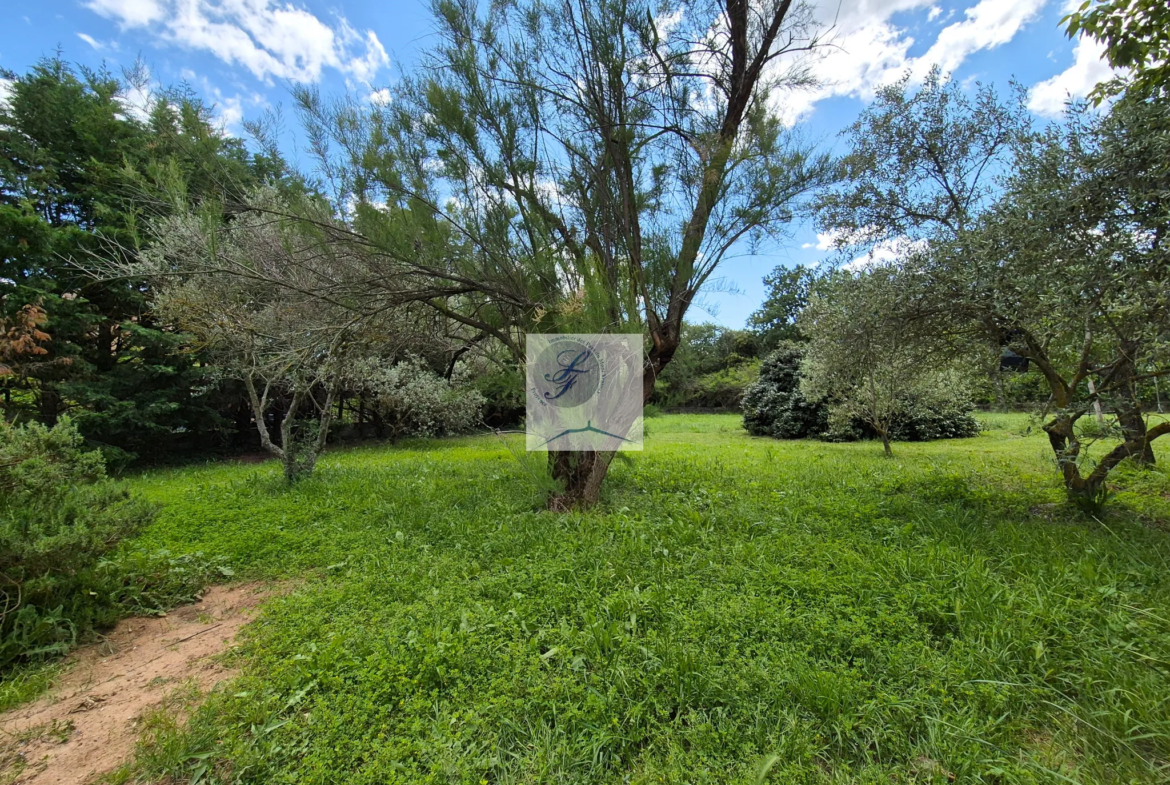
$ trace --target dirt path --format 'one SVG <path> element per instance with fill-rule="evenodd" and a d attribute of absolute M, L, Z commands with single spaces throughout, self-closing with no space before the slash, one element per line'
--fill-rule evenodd
<path fill-rule="evenodd" d="M 49 693 L 32 703 L 0 715 L 0 782 L 22 785 L 85 785 L 129 759 L 137 739 L 139 718 L 181 684 L 194 682 L 202 691 L 235 674 L 210 658 L 231 646 L 237 631 L 251 619 L 253 611 L 269 592 L 262 584 L 247 584 L 230 587 L 212 587 L 198 604 L 178 608 L 163 618 L 132 618 L 121 621 L 104 642 L 79 649 L 69 657 L 67 671 Z"/>

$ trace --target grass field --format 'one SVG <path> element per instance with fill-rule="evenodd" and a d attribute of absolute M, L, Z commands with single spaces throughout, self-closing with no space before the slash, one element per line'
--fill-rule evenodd
<path fill-rule="evenodd" d="M 295 579 L 250 628 L 238 656 L 244 674 L 228 690 L 212 695 L 182 731 L 164 717 L 151 720 L 133 776 L 257 783 L 619 783 L 1170 782 L 1170 474 L 1126 470 L 1107 516 L 1092 521 L 1064 505 L 1044 439 L 1025 434 L 1025 417 L 993 416 L 983 437 L 963 441 L 896 445 L 892 461 L 876 445 L 781 442 L 746 436 L 735 416 L 678 416 L 649 419 L 647 450 L 614 464 L 601 507 L 585 514 L 556 515 L 541 511 L 542 475 L 513 442 L 490 435 L 331 452 L 311 480 L 288 489 L 275 464 L 222 464 L 142 475 L 131 486 L 165 506 L 158 520 L 133 546 L 221 557 L 242 578 Z"/>

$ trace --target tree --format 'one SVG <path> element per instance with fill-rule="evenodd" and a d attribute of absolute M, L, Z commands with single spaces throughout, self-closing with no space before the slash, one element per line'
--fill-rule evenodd
<path fill-rule="evenodd" d="M 908 93 L 910 75 L 879 90 L 874 100 L 843 134 L 849 140 L 849 151 L 840 161 L 839 186 L 820 192 L 816 205 L 819 228 L 833 235 L 836 247 L 842 251 L 869 252 L 884 244 L 887 249 L 939 233 L 952 237 L 968 226 L 992 197 L 994 180 L 1015 139 L 1026 130 L 1025 112 L 1019 100 L 1013 106 L 1001 103 L 993 88 L 980 86 L 973 99 L 935 67 L 917 91 Z"/>
<path fill-rule="evenodd" d="M 279 159 L 249 155 L 241 143 L 215 130 L 208 109 L 184 91 L 162 91 L 153 98 L 141 119 L 124 104 L 126 84 L 105 70 L 74 69 L 58 57 L 42 61 L 24 74 L 3 73 L 12 83 L 11 94 L 0 108 L 0 286 L 5 317 L 11 319 L 26 305 L 39 304 L 46 316 L 42 329 L 52 338 L 43 361 L 7 381 L 8 389 L 24 389 L 35 402 L 34 416 L 49 424 L 67 410 L 85 437 L 112 452 L 157 450 L 185 437 L 216 431 L 218 416 L 209 404 L 197 359 L 181 349 L 182 340 L 154 323 L 148 288 L 140 280 L 99 278 L 90 271 L 100 261 L 112 263 L 134 259 L 147 219 L 169 208 L 165 191 L 178 187 L 192 201 L 240 193 L 249 183 L 281 172 Z"/>
<path fill-rule="evenodd" d="M 939 377 L 941 365 L 926 334 L 916 334 L 908 325 L 889 318 L 891 314 L 901 310 L 905 286 L 902 271 L 894 266 L 881 266 L 855 273 L 842 272 L 824 281 L 811 298 L 800 318 L 800 329 L 810 339 L 801 368 L 801 393 L 810 401 L 829 400 L 832 418 L 844 424 L 854 419 L 872 428 L 881 440 L 886 456 L 892 455 L 890 439 L 906 410 L 903 402 L 913 395 L 923 395 Z"/>
<path fill-rule="evenodd" d="M 696 324 L 684 323 L 679 348 L 671 362 L 658 376 L 654 402 L 669 407 L 699 407 L 722 408 L 737 406 L 744 387 L 754 379 L 758 353 L 757 336 L 747 330 L 734 330 L 710 323 Z"/>
<path fill-rule="evenodd" d="M 636 0 L 483 3 L 443 0 L 435 4 L 439 41 L 418 77 L 404 81 L 392 104 L 364 115 L 352 102 L 330 107 L 310 92 L 300 96 L 319 153 L 336 161 L 327 170 L 344 175 L 338 192 L 358 204 L 354 226 L 430 286 L 417 286 L 433 309 L 506 345 L 521 360 L 524 332 L 644 332 L 647 348 L 642 398 L 650 400 L 656 379 L 678 350 L 686 311 L 730 250 L 745 240 L 773 236 L 789 221 L 802 195 L 828 177 L 827 159 L 813 155 L 785 128 L 776 110 L 784 89 L 809 83 L 798 55 L 818 45 L 808 7 L 792 0 L 663 5 Z M 613 455 L 594 453 L 549 453 L 551 471 L 564 490 L 549 501 L 557 509 L 594 502 Z"/>
<path fill-rule="evenodd" d="M 964 231 L 995 200 L 996 180 L 1011 157 L 1014 143 L 1027 136 L 1028 124 L 1020 94 L 1012 103 L 1003 103 L 991 87 L 979 87 L 973 98 L 935 67 L 916 91 L 909 92 L 909 76 L 878 91 L 874 101 L 847 130 L 849 150 L 841 160 L 838 184 L 819 193 L 816 205 L 819 228 L 831 235 L 840 256 L 861 264 L 908 256 L 930 240 L 953 238 Z M 997 342 L 983 350 L 986 371 L 992 379 L 997 401 L 1002 405 L 1005 399 L 1000 371 L 1000 346 Z"/>
<path fill-rule="evenodd" d="M 1091 96 L 1098 105 L 1107 96 L 1128 88 L 1141 96 L 1164 95 L 1170 84 L 1170 6 L 1162 0 L 1085 0 L 1078 9 L 1062 18 L 1069 39 L 1083 34 L 1105 45 L 1105 56 L 1114 69 L 1131 69 L 1132 75 L 1129 80 L 1117 80 L 1096 86 Z"/>
<path fill-rule="evenodd" d="M 778 265 L 763 281 L 768 291 L 762 306 L 748 318 L 748 327 L 759 333 L 763 351 L 775 350 L 782 342 L 797 341 L 803 338 L 797 326 L 798 314 L 806 306 L 811 288 L 817 276 L 811 268 L 800 266 L 792 268 Z"/>
<path fill-rule="evenodd" d="M 29 303 L 21 307 L 13 318 L 0 322 L 0 376 L 6 376 L 23 372 L 27 363 L 48 354 L 48 349 L 44 346 L 51 341 L 51 336 L 42 330 L 47 318 L 43 309 L 37 305 Z"/>
<path fill-rule="evenodd" d="M 1170 184 L 1170 105 L 1126 96 L 1099 119 L 1080 106 L 1060 125 L 1018 147 L 1011 177 L 994 209 L 961 236 L 936 243 L 916 260 L 914 294 L 907 297 L 906 319 L 957 339 L 997 342 L 1027 359 L 1042 373 L 1052 397 L 1044 426 L 1068 492 L 1074 500 L 1095 503 L 1103 497 L 1107 475 L 1125 458 L 1153 463 L 1152 441 L 1170 432 L 1170 423 L 1147 428 L 1139 384 L 1170 374 L 1170 302 L 1170 260 L 1165 243 L 1170 225 L 1164 199 Z M 1089 466 L 1075 424 L 1099 402 L 1118 418 L 1123 441 Z"/>
<path fill-rule="evenodd" d="M 821 401 L 808 401 L 801 390 L 801 366 L 805 357 L 804 343 L 786 342 L 779 345 L 761 364 L 759 380 L 745 390 L 743 403 L 744 427 L 750 434 L 784 439 L 797 439 L 821 435 L 829 429 L 827 406 Z"/>
<path fill-rule="evenodd" d="M 243 382 L 262 448 L 281 459 L 288 482 L 311 474 L 327 440 L 336 397 L 346 383 L 353 381 L 355 361 L 372 355 L 372 345 L 391 356 L 398 345 L 388 322 L 364 318 L 343 307 L 322 302 L 313 289 L 321 272 L 346 266 L 337 255 L 342 246 L 325 244 L 306 230 L 312 225 L 275 216 L 286 209 L 271 189 L 253 198 L 258 209 L 239 212 L 225 225 L 218 209 L 172 216 L 161 221 L 154 234 L 159 238 L 140 262 L 126 268 L 130 274 L 150 277 L 157 283 L 159 312 L 193 337 L 219 374 Z M 279 437 L 273 440 L 269 420 L 274 418 Z M 318 222 L 328 224 L 327 212 Z"/>

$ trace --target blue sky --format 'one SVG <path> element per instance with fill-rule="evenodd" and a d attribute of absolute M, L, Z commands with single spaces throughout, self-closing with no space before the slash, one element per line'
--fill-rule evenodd
<path fill-rule="evenodd" d="M 431 38 L 433 29 L 426 0 L 43 0 L 3 0 L 4 27 L 0 32 L 0 66 L 19 72 L 60 47 L 66 60 L 118 69 L 142 59 L 158 84 L 188 83 L 214 105 L 227 130 L 242 135 L 241 121 L 289 103 L 290 85 L 315 83 L 326 93 L 348 90 L 371 97 L 409 69 Z M 1013 76 L 1030 90 L 1029 105 L 1039 120 L 1056 116 L 1069 95 L 1082 96 L 1110 73 L 1093 41 L 1068 41 L 1058 25 L 1069 0 L 846 0 L 820 3 L 815 13 L 826 25 L 833 24 L 834 45 L 815 66 L 823 87 L 783 98 L 784 113 L 807 134 L 830 148 L 879 86 L 907 72 L 920 77 L 936 62 L 967 87 L 978 81 L 1005 89 Z M 704 302 L 714 313 L 692 312 L 693 321 L 710 320 L 738 328 L 764 297 L 761 277 L 778 264 L 811 264 L 826 256 L 825 243 L 809 224 L 794 225 L 791 238 L 759 255 L 730 258 L 720 270 L 724 290 L 706 294 Z M 287 152 L 294 161 L 307 162 L 290 132 Z M 295 117 L 286 110 L 285 124 L 295 128 Z"/>

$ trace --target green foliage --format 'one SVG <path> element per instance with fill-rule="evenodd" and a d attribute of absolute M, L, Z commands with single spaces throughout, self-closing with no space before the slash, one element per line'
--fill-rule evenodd
<path fill-rule="evenodd" d="M 758 379 L 760 364 L 758 360 L 752 359 L 738 362 L 728 367 L 696 378 L 680 392 L 683 403 L 678 405 L 706 408 L 735 410 L 740 407 L 744 394 L 748 387 Z"/>
<path fill-rule="evenodd" d="M 904 247 L 905 239 L 917 239 L 939 233 L 953 235 L 966 227 L 993 195 L 993 180 L 1010 151 L 1013 141 L 1027 129 L 1026 112 L 1019 100 L 1010 105 L 1002 103 L 992 87 L 978 86 L 973 95 L 935 67 L 915 92 L 908 91 L 910 76 L 878 90 L 875 99 L 843 134 L 849 140 L 849 150 L 839 163 L 840 170 L 837 185 L 822 191 L 816 204 L 818 225 L 830 234 L 840 252 L 870 251 L 880 243 Z"/>
<path fill-rule="evenodd" d="M 486 369 L 465 380 L 484 398 L 482 414 L 484 422 L 493 427 L 514 425 L 524 416 L 525 406 L 523 373 L 518 367 L 510 366 L 504 368 Z"/>
<path fill-rule="evenodd" d="M 1000 198 L 959 237 L 933 239 L 929 252 L 908 259 L 903 268 L 902 322 L 925 326 L 922 333 L 972 339 L 1010 349 L 1042 373 L 1047 385 L 1044 428 L 1050 435 L 1057 464 L 1072 497 L 1095 496 L 1114 467 L 1131 456 L 1148 463 L 1154 459 L 1147 443 L 1170 432 L 1165 425 L 1147 430 L 1144 407 L 1158 394 L 1141 382 L 1169 374 L 1167 293 L 1170 289 L 1170 262 L 1162 238 L 1170 228 L 1164 196 L 1170 186 L 1170 103 L 1125 95 L 1104 114 L 1091 113 L 1084 105 L 1072 105 L 1064 122 L 1016 143 L 1014 167 Z M 1076 432 L 1076 423 L 1099 407 L 1117 419 L 1127 442 L 1098 460 L 1089 461 Z"/>
<path fill-rule="evenodd" d="M 134 487 L 166 507 L 138 541 L 142 547 L 215 554 L 249 577 L 300 576 L 295 589 L 271 601 L 240 642 L 241 677 L 195 713 L 187 728 L 160 728 L 144 751 L 136 776 L 210 783 L 413 783 L 417 782 L 732 783 L 834 783 L 995 782 L 1001 785 L 1163 783 L 1170 751 L 1169 674 L 1154 661 L 1170 661 L 1170 539 L 1165 528 L 1141 522 L 1170 521 L 1165 469 L 1127 476 L 1101 524 L 1067 507 L 1044 456 L 1044 435 L 1020 436 L 1026 418 L 1010 414 L 974 445 L 943 442 L 904 445 L 897 463 L 859 445 L 749 439 L 736 415 L 657 417 L 646 451 L 614 464 L 602 503 L 591 512 L 557 515 L 535 511 L 529 472 L 494 435 L 327 453 L 314 477 L 286 488 L 277 465 L 223 464 L 143 475 Z M 1140 478 L 1145 519 L 1134 512 Z"/>
<path fill-rule="evenodd" d="M 283 175 L 283 164 L 271 155 L 250 155 L 240 141 L 215 130 L 209 110 L 186 91 L 162 91 L 140 120 L 122 104 L 128 85 L 106 70 L 75 69 L 60 58 L 44 59 L 23 74 L 2 73 L 11 83 L 10 95 L 0 107 L 0 239 L 0 316 L 8 317 L 27 304 L 38 303 L 47 311 L 48 353 L 3 382 L 12 395 L 7 417 L 34 418 L 50 425 L 66 410 L 87 440 L 114 455 L 154 457 L 182 446 L 207 448 L 223 428 L 197 355 L 185 349 L 185 340 L 153 314 L 150 289 L 138 280 L 100 276 L 114 263 L 134 258 L 141 243 L 150 239 L 145 221 L 179 199 L 197 202 L 237 198 L 248 184 Z"/>
<path fill-rule="evenodd" d="M 968 438 L 978 436 L 980 431 L 979 421 L 973 416 L 973 406 L 961 383 L 946 383 L 914 389 L 905 394 L 899 401 L 899 413 L 895 418 L 890 437 L 897 441 L 930 441 L 938 439 Z"/>
<path fill-rule="evenodd" d="M 802 336 L 797 323 L 797 317 L 807 303 L 816 274 L 811 268 L 778 266 L 762 280 L 768 291 L 761 307 L 748 318 L 748 326 L 759 335 L 760 349 L 764 352 L 775 349 L 781 342 L 801 340 Z"/>
<path fill-rule="evenodd" d="M 164 550 L 125 548 L 122 542 L 152 520 L 156 508 L 138 496 L 132 496 L 125 486 L 107 479 L 101 452 L 86 450 L 80 432 L 64 417 L 51 429 L 36 423 L 19 426 L 0 425 L 0 668 L 61 653 L 93 630 L 110 624 L 126 614 L 156 613 L 181 602 L 193 601 L 208 581 L 232 575 L 220 561 L 197 554 L 172 555 Z M 17 696 L 28 692 L 20 678 L 3 688 Z"/>
<path fill-rule="evenodd" d="M 1118 83 L 1099 85 L 1091 96 L 1099 103 L 1109 94 L 1115 94 L 1128 87 L 1137 95 L 1148 96 L 1165 95 L 1170 85 L 1170 5 L 1161 0 L 1085 0 L 1078 9 L 1062 18 L 1069 39 L 1083 35 L 1105 44 L 1105 56 L 1114 68 L 1132 70 L 1131 78 Z"/>
<path fill-rule="evenodd" d="M 694 325 L 684 324 L 678 351 L 656 379 L 655 400 L 664 407 L 738 408 L 745 388 L 755 380 L 758 370 L 759 338 L 747 330 L 735 330 L 708 323 Z"/>
<path fill-rule="evenodd" d="M 353 372 L 361 378 L 370 396 L 369 405 L 378 417 L 378 422 L 390 437 L 450 435 L 467 431 L 480 423 L 485 397 L 474 387 L 456 386 L 436 374 L 417 358 L 408 357 L 392 366 L 378 363 L 356 365 Z"/>
<path fill-rule="evenodd" d="M 789 343 L 782 345 L 765 358 L 761 366 L 759 380 L 746 390 L 743 401 L 744 427 L 750 434 L 781 439 L 797 439 L 823 435 L 828 429 L 828 410 L 822 402 L 806 400 L 800 388 L 800 366 L 805 353 L 801 346 Z"/>
<path fill-rule="evenodd" d="M 81 436 L 67 419 L 50 429 L 35 423 L 17 427 L 0 424 L 0 666 L 19 658 L 64 650 L 78 634 L 100 620 L 99 604 L 90 593 L 97 581 L 94 571 L 102 557 L 151 518 L 151 507 L 106 478 L 101 454 L 84 450 Z"/>
<path fill-rule="evenodd" d="M 801 366 L 806 350 L 801 344 L 784 344 L 763 361 L 758 382 L 750 386 L 745 394 L 743 405 L 745 430 L 754 435 L 785 439 L 819 438 L 831 441 L 849 441 L 879 437 L 874 428 L 859 417 L 835 422 L 830 415 L 830 406 L 824 401 L 809 401 L 800 389 Z M 972 414 L 973 406 L 964 394 L 955 392 L 957 384 L 902 391 L 895 402 L 890 438 L 896 441 L 929 441 L 940 439 L 973 437 L 979 435 L 979 424 Z"/>
<path fill-rule="evenodd" d="M 981 407 L 999 407 L 1015 411 L 1030 411 L 1038 409 L 1050 398 L 1051 392 L 1043 375 L 1033 367 L 1025 372 L 1010 370 L 1000 371 L 997 377 L 989 375 L 971 381 L 968 390 L 974 403 Z"/>

